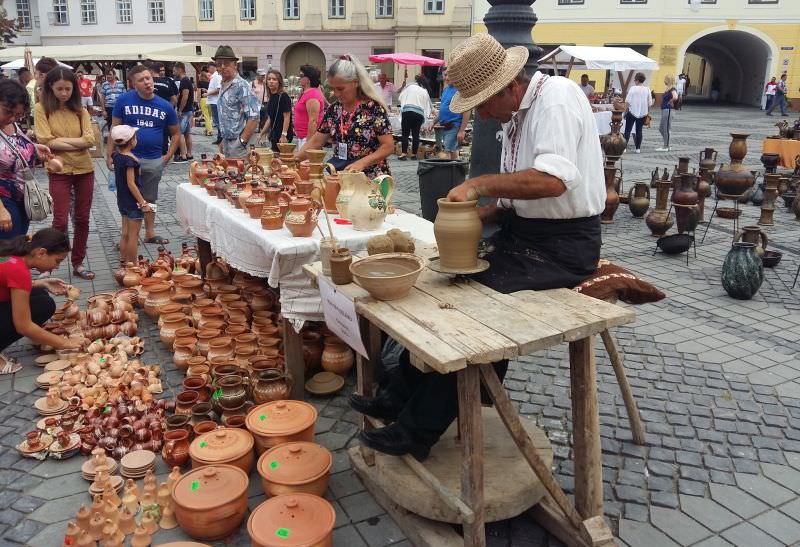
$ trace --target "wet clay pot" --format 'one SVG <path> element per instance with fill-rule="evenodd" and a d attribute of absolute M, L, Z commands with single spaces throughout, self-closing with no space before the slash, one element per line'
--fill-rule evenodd
<path fill-rule="evenodd" d="M 247 429 L 253 434 L 258 455 L 270 448 L 286 442 L 295 442 L 300 441 L 313 442 L 315 424 L 317 417 L 317 410 L 307 402 L 292 400 L 283 400 L 266 403 L 253 407 L 247 415 L 246 424 Z"/>
<path fill-rule="evenodd" d="M 617 168 L 607 165 L 604 168 L 606 191 L 607 193 L 604 210 L 601 215 L 601 223 L 606 224 L 613 223 L 613 217 L 620 203 L 619 195 L 615 187 Z"/>
<path fill-rule="evenodd" d="M 642 218 L 650 207 L 650 189 L 647 183 L 641 182 L 637 182 L 629 191 L 628 207 L 635 218 Z"/>
<path fill-rule="evenodd" d="M 165 432 L 163 436 L 164 444 L 161 454 L 166 464 L 171 467 L 175 466 L 182 467 L 189 459 L 189 444 L 188 440 L 189 434 L 185 429 L 176 429 Z"/>
<path fill-rule="evenodd" d="M 192 538 L 208 541 L 221 539 L 233 533 L 240 525 L 246 516 L 248 477 L 246 473 L 236 466 L 228 465 L 210 465 L 189 471 L 176 482 L 172 490 L 172 497 L 175 507 L 175 516 L 181 528 Z"/>
<path fill-rule="evenodd" d="M 763 266 L 761 258 L 756 253 L 755 243 L 735 242 L 727 255 L 723 263 L 721 277 L 723 287 L 729 296 L 736 299 L 749 300 L 756 294 L 763 282 Z"/>
<path fill-rule="evenodd" d="M 477 252 L 482 230 L 482 224 L 477 211 L 477 200 L 458 202 L 451 202 L 441 197 L 437 202 L 439 209 L 434 224 L 434 232 L 439 252 L 439 258 L 441 266 L 447 269 L 462 270 L 474 269 L 477 265 Z"/>
<path fill-rule="evenodd" d="M 254 440 L 252 435 L 246 430 L 238 428 L 218 428 L 195 438 L 190 447 L 190 453 L 193 469 L 207 465 L 228 464 L 238 467 L 249 474 L 254 462 Z"/>
<path fill-rule="evenodd" d="M 307 442 L 293 442 L 276 446 L 263 453 L 258 460 L 257 469 L 262 481 L 265 494 L 269 497 L 282 494 L 302 492 L 322 496 L 328 487 L 332 458 L 331 453 L 325 448 L 315 443 Z"/>
<path fill-rule="evenodd" d="M 248 520 L 247 528 L 253 547 L 275 547 L 288 545 L 283 538 L 291 536 L 293 545 L 312 547 L 333 547 L 332 534 L 336 516 L 333 506 L 323 498 L 310 494 L 298 493 L 281 495 L 267 500 L 255 509 Z"/>

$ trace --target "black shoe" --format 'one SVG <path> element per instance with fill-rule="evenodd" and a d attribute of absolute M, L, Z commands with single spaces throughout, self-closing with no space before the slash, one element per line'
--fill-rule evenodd
<path fill-rule="evenodd" d="M 173 159 L 173 163 L 180 164 L 186 163 L 188 160 L 187 158 L 183 157 L 183 158 L 179 156 L 175 156 Z"/>
<path fill-rule="evenodd" d="M 359 436 L 360 441 L 366 446 L 383 453 L 396 456 L 401 456 L 406 454 L 410 454 L 419 461 L 424 461 L 428 456 L 430 452 L 430 446 L 425 445 L 414 442 L 411 436 L 403 427 L 396 423 L 385 427 L 361 432 Z"/>
<path fill-rule="evenodd" d="M 396 419 L 402 409 L 402 403 L 384 393 L 374 397 L 368 397 L 357 394 L 351 394 L 349 398 L 349 403 L 351 407 L 358 412 L 378 419 L 392 421 Z"/>

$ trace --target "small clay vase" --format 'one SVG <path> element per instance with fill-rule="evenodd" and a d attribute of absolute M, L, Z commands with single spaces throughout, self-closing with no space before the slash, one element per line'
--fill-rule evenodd
<path fill-rule="evenodd" d="M 346 376 L 352 367 L 354 362 L 354 353 L 344 342 L 337 337 L 326 337 L 324 344 L 324 348 L 321 357 L 321 366 L 323 370 L 335 373 L 341 376 Z"/>
<path fill-rule="evenodd" d="M 434 232 L 439 252 L 439 260 L 442 267 L 448 269 L 463 270 L 474 269 L 477 265 L 478 245 L 482 230 L 482 224 L 477 211 L 477 201 L 452 202 L 442 198 L 437 201 L 439 209 L 434 224 Z"/>
<path fill-rule="evenodd" d="M 171 467 L 176 466 L 181 467 L 189 460 L 189 444 L 188 440 L 189 434 L 185 429 L 175 429 L 177 430 L 167 431 L 164 435 L 164 445 L 162 449 L 162 456 L 166 464 Z"/>
<path fill-rule="evenodd" d="M 353 279 L 352 273 L 350 271 L 350 266 L 352 262 L 352 257 L 348 248 L 340 247 L 338 251 L 333 251 L 330 257 L 331 279 L 335 285 L 343 285 L 352 283 Z M 477 255 L 477 246 L 476 248 L 476 257 Z"/>

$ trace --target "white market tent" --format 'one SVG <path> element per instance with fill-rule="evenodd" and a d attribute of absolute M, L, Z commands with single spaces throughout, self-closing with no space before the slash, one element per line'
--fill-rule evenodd
<path fill-rule="evenodd" d="M 566 70 L 567 77 L 573 68 L 609 70 L 616 72 L 621 83 L 623 96 L 625 96 L 633 75 L 637 71 L 657 71 L 659 67 L 657 62 L 627 47 L 574 46 L 562 45 L 538 60 L 540 66 L 552 65 L 557 74 L 559 69 Z M 627 71 L 627 76 L 623 76 Z"/>
<path fill-rule="evenodd" d="M 0 65 L 0 69 L 5 70 L 17 70 L 24 67 L 25 63 L 24 58 L 20 58 L 13 61 Z M 66 64 L 59 61 L 59 65 L 65 68 L 72 68 L 71 66 Z M 33 62 L 34 66 L 40 59 L 34 57 Z"/>
<path fill-rule="evenodd" d="M 106 61 L 137 61 L 141 60 L 180 61 L 188 63 L 206 63 L 211 61 L 211 57 L 215 51 L 213 47 L 193 42 L 180 43 L 120 44 L 82 44 L 55 46 L 35 46 L 13 47 L 0 50 L 0 62 L 6 62 L 24 58 L 25 50 L 29 49 L 33 58 L 39 58 L 45 56 L 69 62 Z"/>

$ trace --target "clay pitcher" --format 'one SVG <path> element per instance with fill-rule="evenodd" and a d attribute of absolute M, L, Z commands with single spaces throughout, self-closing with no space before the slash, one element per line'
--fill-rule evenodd
<path fill-rule="evenodd" d="M 310 200 L 303 198 L 295 198 L 290 205 L 290 210 L 285 219 L 285 226 L 291 232 L 294 237 L 308 237 L 312 234 L 317 222 L 317 217 L 319 210 L 319 206 Z"/>
<path fill-rule="evenodd" d="M 656 207 L 647 214 L 645 221 L 653 236 L 663 236 L 669 228 L 673 225 L 673 221 L 667 210 L 667 205 L 671 183 L 669 180 L 660 180 L 657 185 Z"/>
<path fill-rule="evenodd" d="M 394 183 L 392 177 L 385 175 L 378 177 L 371 182 L 362 172 L 362 177 L 355 179 L 354 189 L 347 206 L 348 219 L 353 223 L 353 228 L 358 231 L 373 231 L 379 229 L 389 211 L 389 205 L 394 189 Z"/>
<path fill-rule="evenodd" d="M 706 148 L 700 152 L 699 161 L 699 169 L 702 170 L 704 169 L 712 173 L 716 165 L 717 157 L 717 151 L 712 148 Z"/>
<path fill-rule="evenodd" d="M 341 218 L 350 219 L 348 207 L 354 192 L 357 184 L 362 184 L 364 180 L 368 180 L 366 176 L 361 172 L 342 172 L 338 174 L 340 184 L 340 188 L 336 200 L 336 207 Z"/>
<path fill-rule="evenodd" d="M 164 445 L 162 451 L 162 456 L 166 464 L 171 467 L 175 466 L 182 467 L 189 459 L 189 445 L 188 438 L 189 434 L 187 430 L 183 429 L 177 429 L 164 432 Z"/>
<path fill-rule="evenodd" d="M 251 194 L 245 201 L 245 205 L 251 218 L 254 219 L 259 219 L 261 215 L 265 202 L 265 198 L 260 188 L 254 183 Z"/>
<path fill-rule="evenodd" d="M 325 209 L 328 213 L 335 214 L 339 212 L 337 208 L 337 201 L 341 188 L 340 178 L 335 167 L 329 163 L 325 166 L 330 172 L 330 174 L 323 177 L 323 197 Z"/>
<path fill-rule="evenodd" d="M 288 204 L 291 200 L 291 195 L 287 192 L 275 187 L 268 187 L 264 189 L 264 206 L 280 206 L 284 204 Z"/>
<path fill-rule="evenodd" d="M 434 224 L 434 232 L 439 252 L 440 265 L 445 269 L 456 270 L 471 270 L 477 267 L 477 252 L 482 230 L 482 224 L 477 211 L 477 200 L 458 202 L 452 202 L 443 197 L 437 201 L 439 209 Z"/>
<path fill-rule="evenodd" d="M 636 218 L 642 218 L 649 208 L 650 206 L 650 189 L 647 183 L 641 182 L 637 182 L 629 191 L 629 201 L 628 205 L 632 215 Z"/>
<path fill-rule="evenodd" d="M 763 256 L 768 244 L 768 237 L 758 226 L 746 226 L 741 228 L 741 232 L 736 237 L 734 241 L 735 242 L 741 241 L 745 243 L 751 243 L 755 245 L 755 250 L 759 257 Z"/>
<path fill-rule="evenodd" d="M 613 223 L 613 217 L 619 205 L 619 195 L 615 186 L 617 168 L 608 165 L 604 167 L 605 179 L 607 195 L 605 203 L 605 208 L 601 215 L 601 223 L 606 224 Z"/>
<path fill-rule="evenodd" d="M 673 191 L 672 200 L 675 205 L 675 211 L 678 233 L 692 232 L 696 227 L 698 219 L 697 210 L 697 205 L 699 197 L 698 192 L 694 189 L 697 178 L 695 174 L 683 172 L 680 176 L 677 186 Z"/>

